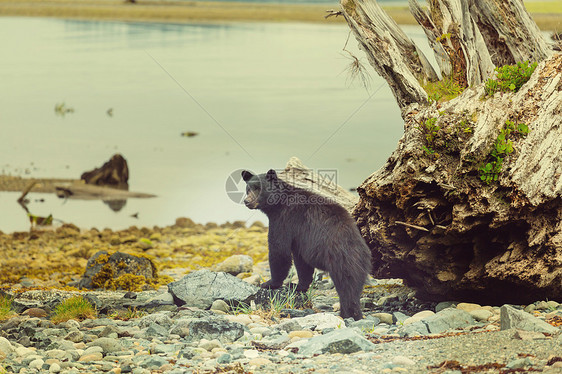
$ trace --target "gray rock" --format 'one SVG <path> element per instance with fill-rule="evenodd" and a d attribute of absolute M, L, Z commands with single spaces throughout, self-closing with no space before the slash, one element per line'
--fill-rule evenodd
<path fill-rule="evenodd" d="M 216 310 L 221 311 L 226 313 L 228 312 L 230 308 L 228 304 L 225 301 L 221 300 L 215 300 L 212 304 L 210 308 L 212 310 Z"/>
<path fill-rule="evenodd" d="M 410 317 L 401 312 L 393 312 L 392 314 L 394 323 L 399 324 L 403 323 L 403 322 Z"/>
<path fill-rule="evenodd" d="M 401 336 L 409 337 L 434 333 L 441 333 L 448 330 L 466 327 L 475 324 L 475 320 L 466 312 L 462 310 L 450 308 L 448 308 L 420 320 L 403 326 L 398 331 Z"/>
<path fill-rule="evenodd" d="M 467 312 L 476 320 L 482 322 L 486 322 L 492 315 L 493 317 L 493 313 L 485 309 L 477 309 Z"/>
<path fill-rule="evenodd" d="M 2 337 L 0 337 L 0 360 L 6 357 L 14 351 L 14 347 L 11 344 L 6 338 Z"/>
<path fill-rule="evenodd" d="M 126 302 L 121 303 L 122 308 L 142 310 L 150 313 L 154 313 L 166 311 L 173 311 L 177 310 L 174 300 L 173 295 L 168 292 L 162 292 L 149 298 L 145 301 L 139 300 L 133 300 Z"/>
<path fill-rule="evenodd" d="M 173 322 L 171 318 L 165 313 L 159 313 L 151 314 L 144 316 L 139 320 L 138 325 L 141 328 L 145 328 L 150 326 L 154 324 L 157 324 L 164 327 L 168 329 L 172 326 Z"/>
<path fill-rule="evenodd" d="M 449 308 L 439 312 L 420 321 L 426 324 L 430 333 L 440 333 L 448 330 L 466 327 L 475 324 L 475 321 L 470 314 L 462 310 Z"/>
<path fill-rule="evenodd" d="M 183 338 L 189 335 L 189 323 L 193 320 L 188 318 L 183 318 L 185 319 L 181 319 L 177 320 L 175 324 L 170 331 L 170 335 L 171 334 L 179 335 L 182 339 Z"/>
<path fill-rule="evenodd" d="M 111 337 L 114 335 L 115 335 L 119 336 L 121 333 L 121 328 L 117 327 L 119 326 L 107 325 L 109 326 L 105 326 L 102 331 L 97 335 L 100 337 Z"/>
<path fill-rule="evenodd" d="M 394 356 L 392 360 L 392 364 L 398 366 L 402 367 L 407 366 L 411 366 L 415 364 L 415 362 L 411 359 L 407 357 L 403 356 Z"/>
<path fill-rule="evenodd" d="M 302 326 L 295 320 L 292 319 L 284 321 L 276 326 L 278 329 L 286 332 L 297 331 L 302 329 Z"/>
<path fill-rule="evenodd" d="M 89 343 L 87 343 L 87 346 L 90 347 L 94 346 L 101 347 L 104 354 L 106 354 L 114 352 L 123 350 L 123 347 L 119 340 L 105 337 L 100 338 L 96 339 L 95 340 Z"/>
<path fill-rule="evenodd" d="M 455 301 L 445 301 L 437 304 L 435 308 L 435 312 L 437 313 L 447 308 L 454 308 L 459 303 Z"/>
<path fill-rule="evenodd" d="M 514 339 L 527 340 L 544 340 L 547 338 L 546 337 L 543 333 L 532 331 L 516 330 L 515 334 L 513 336 Z"/>
<path fill-rule="evenodd" d="M 100 318 L 98 319 L 92 319 L 86 320 L 82 322 L 82 326 L 87 328 L 91 328 L 99 326 L 117 325 L 115 324 L 117 323 L 113 320 L 108 318 Z"/>
<path fill-rule="evenodd" d="M 289 336 L 286 334 L 280 334 L 269 336 L 255 343 L 254 344 L 261 349 L 266 349 L 277 350 L 282 349 L 289 344 L 290 340 Z"/>
<path fill-rule="evenodd" d="M 167 358 L 154 355 L 150 355 L 139 364 L 142 368 L 145 368 L 150 370 L 154 370 L 159 369 L 164 365 L 169 363 L 169 361 Z"/>
<path fill-rule="evenodd" d="M 509 362 L 506 366 L 507 369 L 515 370 L 519 369 L 523 369 L 523 368 L 532 366 L 532 363 L 528 357 L 524 358 L 516 359 L 514 360 Z"/>
<path fill-rule="evenodd" d="M 180 358 L 184 358 L 190 360 L 199 355 L 199 353 L 195 348 L 191 347 L 187 347 L 178 352 L 178 357 Z"/>
<path fill-rule="evenodd" d="M 547 309 L 554 309 L 558 308 L 561 304 L 558 303 L 558 302 L 551 300 L 546 302 L 547 306 Z"/>
<path fill-rule="evenodd" d="M 152 323 L 147 329 L 145 332 L 145 336 L 148 337 L 166 337 L 169 335 L 169 331 L 167 328 L 156 323 Z"/>
<path fill-rule="evenodd" d="M 387 306 L 397 302 L 399 299 L 399 297 L 395 295 L 390 295 L 388 296 L 383 296 L 379 298 L 376 304 L 378 305 L 376 306 Z"/>
<path fill-rule="evenodd" d="M 101 346 L 93 345 L 85 349 L 82 355 L 87 355 L 95 353 L 101 353 L 103 352 L 103 348 Z"/>
<path fill-rule="evenodd" d="M 400 336 L 409 337 L 424 335 L 428 335 L 430 333 L 428 329 L 428 326 L 422 321 L 417 321 L 399 328 L 398 332 Z"/>
<path fill-rule="evenodd" d="M 230 354 L 226 353 L 223 354 L 216 358 L 216 360 L 218 364 L 227 364 L 231 362 L 232 358 L 232 357 Z"/>
<path fill-rule="evenodd" d="M 395 322 L 395 320 L 392 314 L 388 313 L 384 313 L 380 312 L 382 313 L 376 313 L 372 314 L 372 316 L 379 319 L 381 321 L 379 322 L 385 323 L 391 325 Z"/>
<path fill-rule="evenodd" d="M 372 317 L 371 318 L 373 319 L 364 319 L 352 322 L 349 327 L 354 327 L 367 332 L 371 331 L 378 325 L 380 321 L 378 318 Z"/>
<path fill-rule="evenodd" d="M 315 336 L 311 338 L 299 347 L 299 354 L 310 356 L 315 354 L 334 353 L 348 354 L 360 351 L 370 351 L 375 349 L 376 345 L 370 342 L 353 329 L 347 328 L 340 329 L 337 329 L 327 334 Z"/>
<path fill-rule="evenodd" d="M 223 272 L 228 273 L 232 275 L 238 275 L 236 274 L 251 272 L 253 267 L 253 260 L 251 256 L 245 255 L 234 255 L 229 257 L 222 262 L 216 265 L 213 270 L 217 272 Z"/>
<path fill-rule="evenodd" d="M 516 309 L 508 305 L 505 305 L 500 308 L 500 318 L 501 330 L 505 330 L 513 328 L 521 330 L 553 334 L 559 331 L 559 329 L 543 321 L 524 311 Z"/>
<path fill-rule="evenodd" d="M 299 318 L 293 318 L 294 321 L 298 322 L 302 329 L 309 329 L 318 331 L 322 331 L 329 328 L 337 329 L 345 326 L 344 322 L 341 318 L 329 313 L 318 313 Z"/>
<path fill-rule="evenodd" d="M 250 299 L 258 292 L 259 288 L 251 285 L 227 273 L 217 273 L 206 270 L 200 270 L 191 273 L 178 281 L 168 284 L 168 288 L 178 306 L 184 305 L 197 307 L 203 309 L 208 309 L 212 304 L 216 300 L 222 299 L 228 303 L 232 302 L 237 303 L 249 303 Z"/>
<path fill-rule="evenodd" d="M 169 354 L 180 350 L 184 346 L 181 344 L 157 344 L 153 346 L 152 345 L 150 350 L 151 354 Z"/>
<path fill-rule="evenodd" d="M 549 307 L 546 301 L 540 301 L 535 304 L 535 308 L 538 310 L 545 310 L 549 308 Z"/>
<path fill-rule="evenodd" d="M 244 325 L 237 322 L 231 322 L 221 318 L 212 318 L 198 319 L 192 320 L 189 324 L 189 332 L 188 339 L 193 340 L 209 339 L 207 340 L 217 339 L 222 342 L 232 342 L 238 339 L 244 335 Z"/>
<path fill-rule="evenodd" d="M 84 333 L 83 333 L 80 331 L 71 331 L 63 338 L 66 340 L 76 343 L 81 342 L 84 338 Z"/>

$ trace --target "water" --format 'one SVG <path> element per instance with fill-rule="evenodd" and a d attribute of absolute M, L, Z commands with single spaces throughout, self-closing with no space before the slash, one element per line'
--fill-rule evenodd
<path fill-rule="evenodd" d="M 36 215 L 52 214 L 57 219 L 86 228 L 119 228 L 172 224 L 178 216 L 186 216 L 200 222 L 248 221 L 265 220 L 264 216 L 231 201 L 225 192 L 225 183 L 230 173 L 243 167 L 260 173 L 272 168 L 283 168 L 290 156 L 298 156 L 311 169 L 337 169 L 337 182 L 347 188 L 355 187 L 382 165 L 403 133 L 399 110 L 386 84 L 373 72 L 369 90 L 349 82 L 345 71 L 350 62 L 342 50 L 348 36 L 346 25 L 268 24 L 181 25 L 77 21 L 31 18 L 0 18 L 1 57 L 0 62 L 0 173 L 30 177 L 79 178 L 82 172 L 99 166 L 117 152 L 122 153 L 129 163 L 131 190 L 156 194 L 154 199 L 129 199 L 122 211 L 114 212 L 100 201 L 61 200 L 52 195 L 31 193 L 30 211 Z M 15 202 L 20 193 L 0 192 L 0 230 L 7 232 L 29 229 L 26 212 Z M 55 115 L 54 106 L 63 103 L 75 111 L 62 117 Z M 408 33 L 423 41 L 423 33 L 416 28 L 407 28 Z M 198 131 L 198 136 L 190 138 L 179 136 L 184 131 Z M 353 39 L 347 46 L 359 56 Z M 112 118 L 105 112 L 113 107 Z"/>
<path fill-rule="evenodd" d="M 202 1 L 215 1 L 238 2 L 244 2 L 267 3 L 290 4 L 326 4 L 335 6 L 339 6 L 339 0 L 199 0 Z M 379 0 L 378 3 L 384 6 L 407 6 L 409 1 L 405 0 Z M 426 2 L 423 0 L 418 2 L 422 4 Z M 180 1 L 192 1 L 190 0 L 177 0 Z"/>

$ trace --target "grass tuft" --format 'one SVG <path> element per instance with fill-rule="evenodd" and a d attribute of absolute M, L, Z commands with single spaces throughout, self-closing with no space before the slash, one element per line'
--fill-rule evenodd
<path fill-rule="evenodd" d="M 0 321 L 6 320 L 10 318 L 15 314 L 12 310 L 11 308 L 13 299 L 11 297 L 7 296 L 0 296 Z"/>
<path fill-rule="evenodd" d="M 74 296 L 76 297 L 71 297 L 65 300 L 56 307 L 50 320 L 54 323 L 58 323 L 67 321 L 72 319 L 81 321 L 82 320 L 96 317 L 97 312 L 93 306 L 86 300 L 80 296 Z"/>
<path fill-rule="evenodd" d="M 143 317 L 144 316 L 148 314 L 144 311 L 140 311 L 135 308 L 130 307 L 126 310 L 120 310 L 115 312 L 110 315 L 110 318 L 113 319 L 127 321 L 131 319 Z"/>
<path fill-rule="evenodd" d="M 436 82 L 429 82 L 422 86 L 428 95 L 428 100 L 430 104 L 434 102 L 441 102 L 448 101 L 458 96 L 462 93 L 464 89 L 456 82 L 451 78 L 448 77 Z"/>

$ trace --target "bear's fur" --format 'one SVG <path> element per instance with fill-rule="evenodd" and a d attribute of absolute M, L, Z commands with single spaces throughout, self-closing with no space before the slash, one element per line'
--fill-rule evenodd
<path fill-rule="evenodd" d="M 288 273 L 293 260 L 300 280 L 296 290 L 303 292 L 307 290 L 311 284 L 315 268 L 328 271 L 339 295 L 341 308 L 340 315 L 344 318 L 353 317 L 356 321 L 362 318 L 360 303 L 360 297 L 364 284 L 371 269 L 371 253 L 360 234 L 355 221 L 343 207 L 327 198 L 306 190 L 294 187 L 279 179 L 274 170 L 270 170 L 265 174 L 255 175 L 247 171 L 242 172 L 243 179 L 247 183 L 245 205 L 251 209 L 259 209 L 267 215 L 269 220 L 269 233 L 268 237 L 271 280 L 264 283 L 261 287 L 274 289 L 281 287 Z"/>

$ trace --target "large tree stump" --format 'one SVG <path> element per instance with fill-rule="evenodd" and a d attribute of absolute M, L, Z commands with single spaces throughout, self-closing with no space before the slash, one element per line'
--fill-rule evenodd
<path fill-rule="evenodd" d="M 466 89 L 459 97 L 447 102 L 428 104 L 423 94 L 409 95 L 422 89 L 424 75 L 417 74 L 417 80 L 408 79 L 405 84 L 389 83 L 402 110 L 405 132 L 396 149 L 382 168 L 371 175 L 358 189 L 360 199 L 354 211 L 360 229 L 373 252 L 374 277 L 399 277 L 418 290 L 418 297 L 436 300 L 460 298 L 492 303 L 512 302 L 523 303 L 545 298 L 562 300 L 562 54 L 553 55 L 520 0 L 431 0 L 429 12 L 421 9 L 414 0 L 410 2 L 412 12 L 423 27 L 436 53 L 442 76 L 454 80 Z M 419 69 L 407 56 L 399 63 L 387 63 L 401 58 L 391 41 L 395 32 L 383 30 L 368 20 L 383 17 L 369 13 L 383 11 L 372 4 L 375 0 L 342 0 L 343 12 L 351 28 L 376 70 L 388 81 L 415 74 Z M 529 81 L 517 92 L 497 93 L 487 99 L 482 82 L 493 76 L 495 65 L 529 60 L 540 62 Z M 481 169 L 489 162 L 491 153 L 501 142 L 501 133 L 511 126 L 514 130 L 508 139 L 514 151 L 504 154 L 501 170 L 486 183 L 479 178 L 486 175 Z M 524 134 L 524 125 L 528 126 L 529 134 Z"/>

